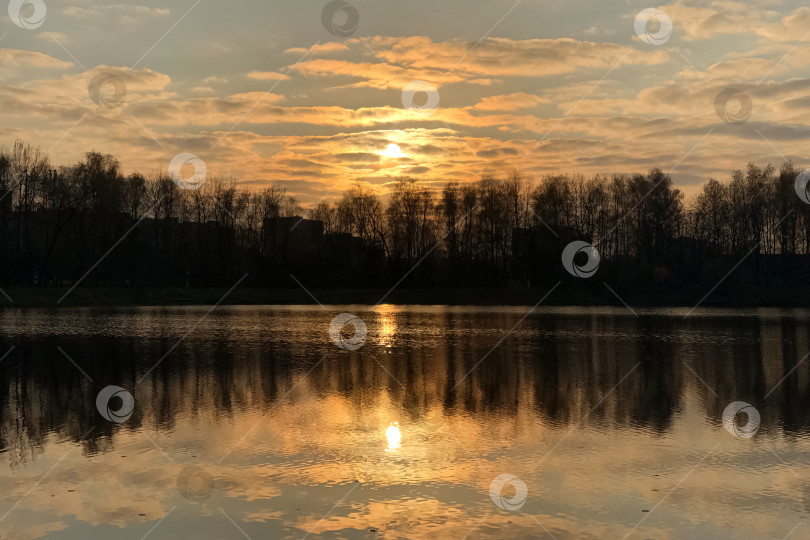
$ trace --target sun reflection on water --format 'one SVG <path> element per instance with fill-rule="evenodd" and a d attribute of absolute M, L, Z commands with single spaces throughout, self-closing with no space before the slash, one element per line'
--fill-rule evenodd
<path fill-rule="evenodd" d="M 397 306 L 388 304 L 384 304 L 376 307 L 374 311 L 379 314 L 379 325 L 378 344 L 388 348 L 392 347 L 397 328 L 396 315 L 402 310 Z"/>
<path fill-rule="evenodd" d="M 400 446 L 401 438 L 401 434 L 399 426 L 397 422 L 392 422 L 388 427 L 386 431 L 386 435 L 388 443 L 388 448 L 387 446 L 386 451 L 396 451 Z"/>

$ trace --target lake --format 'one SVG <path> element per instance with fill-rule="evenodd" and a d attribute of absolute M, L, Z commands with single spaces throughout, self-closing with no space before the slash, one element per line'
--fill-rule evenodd
<path fill-rule="evenodd" d="M 810 533 L 810 391 L 808 387 L 809 315 L 806 310 L 718 310 L 656 309 L 573 308 L 486 307 L 386 306 L 288 306 L 22 310 L 0 311 L 0 486 L 0 539 L 334 538 L 807 538 Z"/>

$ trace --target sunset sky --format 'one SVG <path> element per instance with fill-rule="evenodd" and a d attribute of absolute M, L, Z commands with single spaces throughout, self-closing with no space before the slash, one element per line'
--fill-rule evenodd
<path fill-rule="evenodd" d="M 23 29 L 4 11 L 0 29 L 0 143 L 9 146 L 17 137 L 40 146 L 56 164 L 72 164 L 88 149 L 115 154 L 126 172 L 166 170 L 173 156 L 188 151 L 205 161 L 209 175 L 234 176 L 244 188 L 279 183 L 306 205 L 336 194 L 356 181 L 367 182 L 382 192 L 395 177 L 409 174 L 430 183 L 475 181 L 483 174 L 503 174 L 516 168 L 538 179 L 549 173 L 634 173 L 660 166 L 689 196 L 711 176 L 724 180 L 748 162 L 779 164 L 786 156 L 800 168 L 808 166 L 810 114 L 810 8 L 797 1 L 683 1 L 662 5 L 623 0 L 374 1 L 354 0 L 335 13 L 331 33 L 324 22 L 325 1 L 241 1 L 187 0 L 112 4 L 93 0 L 45 1 L 46 12 L 23 4 Z M 671 35 L 662 37 L 661 17 L 650 22 L 651 44 L 637 34 L 636 15 L 648 8 L 656 8 L 672 21 Z M 436 88 L 436 94 L 415 93 L 416 105 L 439 103 L 434 112 L 408 110 L 402 101 L 415 80 Z M 737 95 L 717 111 L 718 96 Z M 384 151 L 391 143 L 399 145 L 402 155 Z M 352 27 L 352 8 L 360 18 Z"/>

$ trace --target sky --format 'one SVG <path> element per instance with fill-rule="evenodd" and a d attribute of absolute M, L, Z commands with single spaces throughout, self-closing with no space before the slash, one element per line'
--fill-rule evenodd
<path fill-rule="evenodd" d="M 18 137 L 42 148 L 54 164 L 70 165 L 91 150 L 116 155 L 125 173 L 167 171 L 174 156 L 191 154 L 204 164 L 207 177 L 233 177 L 242 188 L 257 189 L 278 183 L 305 205 L 336 196 L 356 182 L 367 183 L 382 194 L 398 176 L 413 176 L 431 185 L 478 180 L 483 174 L 501 177 L 516 169 L 538 180 L 551 173 L 588 175 L 644 172 L 655 166 L 668 173 L 689 198 L 710 178 L 725 180 L 751 160 L 761 166 L 791 160 L 801 169 L 808 165 L 810 126 L 810 8 L 796 1 L 681 0 L 668 4 L 642 3 L 638 0 L 490 0 L 486 1 L 292 0 L 226 2 L 209 0 L 116 3 L 93 0 L 12 0 L 0 16 L 0 143 L 8 147 Z"/>

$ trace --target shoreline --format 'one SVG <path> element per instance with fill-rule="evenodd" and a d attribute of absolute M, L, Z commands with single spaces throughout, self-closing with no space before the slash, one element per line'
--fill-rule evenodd
<path fill-rule="evenodd" d="M 349 304 L 374 305 L 387 293 L 388 289 L 310 289 L 311 296 L 301 288 L 237 289 L 228 294 L 228 288 L 77 288 L 59 304 L 59 300 L 69 288 L 26 287 L 22 288 L 3 287 L 4 295 L 0 294 L 0 309 L 32 308 L 111 307 L 153 307 L 208 305 L 345 305 Z M 549 292 L 550 288 L 453 289 L 397 289 L 386 296 L 383 304 L 410 305 L 533 306 Z M 547 306 L 624 306 L 624 300 L 632 307 L 644 308 L 665 307 L 693 307 L 703 295 L 693 291 L 676 294 L 661 292 L 649 295 L 642 302 L 627 295 L 622 301 L 606 289 L 596 296 L 590 291 L 568 290 L 561 286 L 540 303 Z M 739 308 L 780 307 L 788 308 L 809 307 L 810 290 L 758 289 L 749 291 L 744 295 L 723 295 L 718 293 L 701 303 L 701 307 Z"/>

